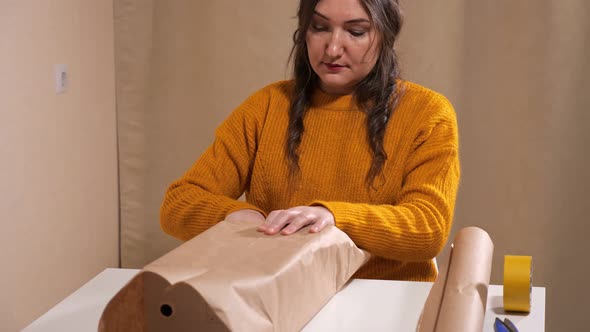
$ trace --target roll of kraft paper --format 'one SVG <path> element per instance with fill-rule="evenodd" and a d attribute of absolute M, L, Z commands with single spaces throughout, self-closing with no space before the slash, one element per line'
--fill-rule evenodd
<path fill-rule="evenodd" d="M 452 245 L 446 274 L 440 274 L 433 286 L 425 303 L 417 331 L 421 332 L 482 331 L 487 301 L 487 293 L 491 271 L 493 251 L 493 243 L 487 233 L 478 227 L 468 227 L 462 229 L 458 232 Z"/>
<path fill-rule="evenodd" d="M 531 304 L 532 274 L 532 256 L 520 256 L 506 255 L 504 261 L 504 274 L 503 297 L 504 311 L 526 312 L 526 313 L 530 312 Z"/>

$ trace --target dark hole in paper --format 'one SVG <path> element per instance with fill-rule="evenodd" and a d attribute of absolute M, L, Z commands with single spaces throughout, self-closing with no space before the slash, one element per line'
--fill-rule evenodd
<path fill-rule="evenodd" d="M 171 306 L 167 304 L 163 304 L 160 308 L 160 311 L 163 316 L 168 317 L 172 315 L 173 311 L 172 307 Z"/>

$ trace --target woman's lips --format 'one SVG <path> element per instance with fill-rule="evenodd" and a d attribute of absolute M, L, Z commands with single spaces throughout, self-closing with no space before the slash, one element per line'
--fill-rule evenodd
<path fill-rule="evenodd" d="M 324 63 L 324 64 L 329 71 L 333 71 L 335 72 L 343 70 L 347 66 L 338 64 L 330 63 Z"/>

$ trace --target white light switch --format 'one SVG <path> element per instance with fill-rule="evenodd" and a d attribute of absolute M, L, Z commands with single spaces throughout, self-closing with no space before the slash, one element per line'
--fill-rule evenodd
<path fill-rule="evenodd" d="M 67 69 L 67 65 L 65 64 L 56 64 L 55 67 L 55 84 L 56 94 L 58 94 L 65 93 L 67 88 L 68 78 Z"/>

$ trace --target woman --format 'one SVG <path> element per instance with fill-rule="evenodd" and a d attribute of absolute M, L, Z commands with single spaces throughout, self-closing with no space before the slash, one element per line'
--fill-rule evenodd
<path fill-rule="evenodd" d="M 452 106 L 443 96 L 418 85 L 400 80 L 394 43 L 402 25 L 398 0 L 301 0 L 298 13 L 299 22 L 291 55 L 294 63 L 294 80 L 273 83 L 255 93 L 242 103 L 218 129 L 214 143 L 181 179 L 173 183 L 167 191 L 161 211 L 161 225 L 166 232 L 182 240 L 188 240 L 221 220 L 249 220 L 261 222 L 258 230 L 269 235 L 278 234 L 288 235 L 303 229 L 318 233 L 328 225 L 334 225 L 346 233 L 360 247 L 372 253 L 374 257 L 355 274 L 355 278 L 366 278 L 433 281 L 438 274 L 433 259 L 442 249 L 449 236 L 459 178 L 458 142 L 456 119 Z M 235 200 L 245 191 L 246 202 Z"/>

